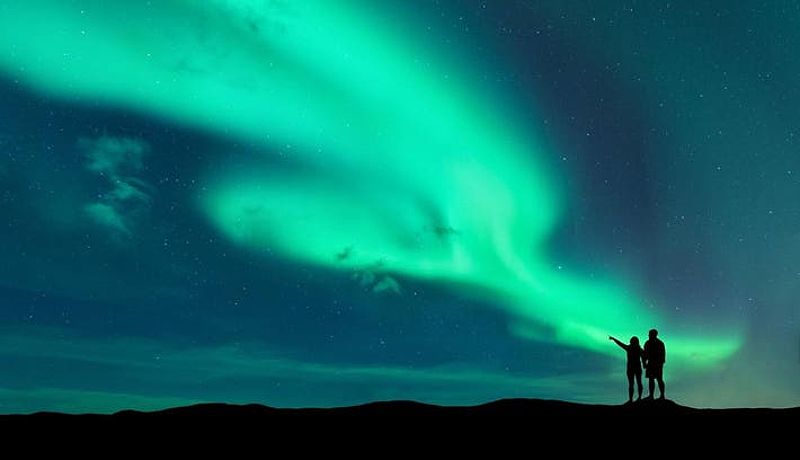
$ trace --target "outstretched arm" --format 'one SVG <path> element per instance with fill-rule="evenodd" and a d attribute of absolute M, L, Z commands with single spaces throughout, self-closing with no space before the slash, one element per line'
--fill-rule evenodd
<path fill-rule="evenodd" d="M 628 349 L 628 345 L 625 344 L 614 337 L 613 336 L 609 336 L 609 339 L 613 341 L 619 346 L 625 350 L 627 351 Z"/>

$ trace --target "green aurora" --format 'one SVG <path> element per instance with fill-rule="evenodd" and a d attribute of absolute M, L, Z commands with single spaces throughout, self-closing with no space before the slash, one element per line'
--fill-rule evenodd
<path fill-rule="evenodd" d="M 503 104 L 514 95 L 488 91 L 475 68 L 464 65 L 446 49 L 437 49 L 415 38 L 415 26 L 401 21 L 388 24 L 379 6 L 347 1 L 191 1 L 110 3 L 98 0 L 72 2 L 35 0 L 0 3 L 0 69 L 33 90 L 72 102 L 94 101 L 214 132 L 275 149 L 293 170 L 209 170 L 195 202 L 221 233 L 243 247 L 334 270 L 366 270 L 442 283 L 498 306 L 510 314 L 512 330 L 521 336 L 617 355 L 606 339 L 610 330 L 621 336 L 639 334 L 654 326 L 669 331 L 669 357 L 675 368 L 707 368 L 724 361 L 742 345 L 738 326 L 704 324 L 702 336 L 689 326 L 691 318 L 680 318 L 647 304 L 646 294 L 614 277 L 586 279 L 550 261 L 546 247 L 569 201 L 557 175 L 550 170 L 546 142 Z"/>

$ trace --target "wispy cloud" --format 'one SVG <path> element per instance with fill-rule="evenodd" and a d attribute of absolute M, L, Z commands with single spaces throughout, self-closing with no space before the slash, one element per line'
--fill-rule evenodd
<path fill-rule="evenodd" d="M 129 234 L 130 231 L 125 221 L 115 207 L 109 204 L 101 202 L 95 202 L 85 205 L 84 209 L 87 215 L 91 218 L 93 222 L 110 229 L 123 234 Z"/>
<path fill-rule="evenodd" d="M 393 277 L 389 276 L 385 276 L 377 283 L 372 288 L 374 293 L 389 293 L 400 294 L 401 292 L 400 286 L 398 282 Z"/>
<path fill-rule="evenodd" d="M 80 139 L 79 146 L 84 150 L 87 160 L 87 169 L 114 177 L 118 177 L 127 173 L 136 173 L 141 171 L 143 157 L 149 150 L 148 144 L 142 140 L 130 138 L 104 136 L 94 139 Z"/>
<path fill-rule="evenodd" d="M 137 176 L 142 172 L 144 158 L 150 150 L 149 144 L 140 139 L 104 136 L 94 139 L 80 139 L 79 147 L 85 155 L 87 170 L 103 179 L 106 189 L 99 194 L 96 200 L 85 204 L 84 210 L 88 218 L 96 224 L 111 231 L 115 236 L 131 236 L 135 219 L 145 211 L 151 200 L 151 187 Z"/>
<path fill-rule="evenodd" d="M 402 291 L 400 284 L 394 277 L 388 275 L 384 275 L 378 280 L 382 268 L 380 263 L 371 268 L 354 272 L 352 276 L 362 287 L 367 288 L 376 294 L 393 294 L 400 295 Z"/>

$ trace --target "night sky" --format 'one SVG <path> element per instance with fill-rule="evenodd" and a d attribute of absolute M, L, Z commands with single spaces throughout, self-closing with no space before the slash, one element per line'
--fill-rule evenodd
<path fill-rule="evenodd" d="M 610 334 L 625 340 L 657 327 L 667 348 L 667 396 L 697 407 L 800 405 L 800 28 L 800 4 L 794 1 L 567 1 L 211 0 L 204 1 L 0 0 L 0 413 L 50 410 L 76 412 L 151 409 L 209 401 L 266 404 L 279 407 L 336 406 L 391 399 L 411 399 L 441 404 L 476 404 L 508 396 L 619 404 L 626 396 L 624 353 L 607 339 Z"/>

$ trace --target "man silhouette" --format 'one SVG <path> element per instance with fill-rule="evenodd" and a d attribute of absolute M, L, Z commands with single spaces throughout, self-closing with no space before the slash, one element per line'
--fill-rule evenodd
<path fill-rule="evenodd" d="M 644 346 L 643 355 L 643 360 L 646 370 L 646 376 L 649 381 L 649 394 L 648 399 L 653 399 L 654 394 L 655 380 L 657 380 L 659 385 L 660 395 L 658 399 L 662 400 L 665 399 L 665 385 L 663 379 L 663 368 L 666 358 L 665 344 L 657 338 L 658 332 L 655 328 L 649 331 L 649 338 Z"/>

